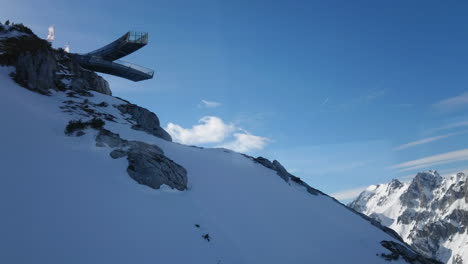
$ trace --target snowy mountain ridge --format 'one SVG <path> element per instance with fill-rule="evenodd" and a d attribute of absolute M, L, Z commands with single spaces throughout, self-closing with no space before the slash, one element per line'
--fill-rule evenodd
<path fill-rule="evenodd" d="M 420 172 L 407 184 L 394 179 L 390 183 L 370 186 L 348 205 L 355 210 L 373 218 L 396 231 L 404 240 L 426 256 L 438 259 L 446 263 L 455 263 L 459 264 L 468 261 L 468 196 L 467 175 L 461 173 L 445 178 L 440 176 L 437 171 Z"/>
<path fill-rule="evenodd" d="M 5 125 L 0 131 L 0 135 L 4 140 L 1 153 L 0 204 L 3 213 L 0 219 L 0 263 L 223 263 L 389 263 L 438 263 L 420 255 L 389 230 L 351 210 L 287 172 L 279 162 L 245 155 L 225 149 L 206 149 L 173 143 L 154 113 L 122 99 L 111 96 L 111 91 L 103 78 L 76 65 L 72 56 L 53 49 L 22 26 L 0 26 L 0 91 L 7 100 L 0 104 L 0 122 Z"/>

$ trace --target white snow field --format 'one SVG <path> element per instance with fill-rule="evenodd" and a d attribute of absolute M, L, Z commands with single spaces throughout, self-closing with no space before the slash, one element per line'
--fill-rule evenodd
<path fill-rule="evenodd" d="M 126 172 L 128 164 L 126 158 L 112 159 L 109 155 L 111 148 L 96 147 L 94 138 L 97 132 L 91 129 L 86 131 L 86 135 L 79 137 L 65 135 L 64 129 L 69 120 L 79 118 L 58 109 L 66 98 L 64 93 L 56 92 L 49 96 L 40 95 L 17 85 L 8 75 L 14 68 L 0 66 L 0 91 L 3 100 L 0 106 L 0 137 L 2 141 L 0 155 L 0 263 L 39 263 L 56 264 L 89 263 L 190 263 L 217 264 L 356 263 L 390 263 L 378 255 L 391 253 L 380 244 L 381 240 L 397 241 L 392 237 L 324 195 L 311 195 L 301 186 L 283 181 L 275 172 L 237 153 L 222 149 L 202 149 L 169 142 L 140 131 L 133 130 L 121 117 L 118 123 L 106 122 L 105 127 L 126 139 L 140 140 L 160 146 L 168 157 L 184 167 L 188 173 L 189 190 L 177 191 L 168 187 L 157 190 L 136 183 Z M 105 100 L 110 105 L 102 110 L 123 117 L 111 104 L 123 104 L 119 99 L 93 92 L 94 96 L 87 99 L 98 104 Z M 209 234 L 211 241 L 203 239 L 203 234 Z M 391 263 L 404 263 L 401 259 Z"/>

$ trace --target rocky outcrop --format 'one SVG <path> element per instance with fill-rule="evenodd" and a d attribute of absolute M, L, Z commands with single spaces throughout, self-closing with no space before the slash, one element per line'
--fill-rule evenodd
<path fill-rule="evenodd" d="M 130 116 L 129 121 L 134 121 L 133 129 L 137 130 L 141 130 L 153 135 L 164 139 L 168 141 L 172 141 L 171 137 L 164 129 L 160 127 L 160 122 L 157 116 L 152 112 L 146 109 L 141 107 L 134 104 L 122 104 L 117 106 L 117 109 L 123 114 L 127 114 Z"/>
<path fill-rule="evenodd" d="M 427 172 L 421 172 L 416 175 L 413 179 L 410 185 L 407 190 L 400 198 L 402 204 L 409 207 L 415 207 L 419 206 L 423 207 L 427 207 L 429 202 L 433 198 L 432 191 L 439 186 L 442 181 L 442 177 L 438 173 L 437 171 L 429 171 Z"/>
<path fill-rule="evenodd" d="M 389 261 L 396 261 L 400 259 L 400 258 L 404 260 L 408 263 L 421 264 L 442 264 L 442 262 L 427 258 L 423 257 L 415 252 L 395 242 L 391 241 L 384 241 L 380 241 L 382 246 L 390 251 L 390 253 L 383 253 L 379 255 Z"/>
<path fill-rule="evenodd" d="M 276 160 L 275 160 L 272 162 L 269 160 L 265 158 L 261 157 L 256 157 L 258 158 L 254 158 L 254 160 L 264 166 L 277 172 L 277 175 L 281 177 L 284 181 L 289 182 L 290 179 L 292 175 L 286 171 L 286 169 Z"/>
<path fill-rule="evenodd" d="M 43 50 L 33 55 L 29 52 L 19 54 L 15 65 L 16 67 L 15 80 L 19 82 L 25 87 L 31 90 L 41 92 L 39 93 L 47 94 L 49 89 L 57 90 L 58 89 L 55 83 L 55 73 L 57 70 L 57 65 L 54 54 L 51 50 Z"/>
<path fill-rule="evenodd" d="M 320 194 L 325 195 L 320 191 L 310 186 L 299 178 L 289 173 L 282 165 L 279 161 L 275 160 L 272 162 L 266 158 L 260 157 L 255 158 L 247 155 L 243 154 L 244 156 L 265 167 L 275 171 L 279 177 L 280 176 L 285 182 L 289 183 L 289 181 L 291 181 L 306 188 L 307 192 L 311 194 L 316 195 Z"/>
<path fill-rule="evenodd" d="M 132 179 L 139 183 L 150 187 L 154 189 L 159 189 L 163 184 L 181 191 L 186 190 L 188 181 L 187 176 L 187 171 L 181 166 L 165 156 L 163 150 L 156 146 L 138 141 L 130 141 L 121 139 L 119 135 L 102 128 L 96 138 L 96 145 L 100 147 L 109 147 L 114 149 L 109 155 L 115 159 L 127 157 L 128 163 L 127 172 Z"/>
<path fill-rule="evenodd" d="M 403 187 L 403 183 L 396 179 L 392 179 L 387 188 L 387 192 L 392 193 L 394 192 L 402 187 Z"/>
<path fill-rule="evenodd" d="M 77 90 L 91 90 L 108 95 L 112 94 L 107 81 L 93 72 L 82 68 L 79 65 L 72 55 L 67 53 L 60 49 L 58 50 L 53 49 L 47 41 L 39 38 L 35 35 L 27 28 L 23 26 L 15 26 L 8 29 L 0 29 L 0 65 L 14 66 L 17 69 L 13 76 L 15 81 L 24 87 L 43 94 L 48 94 L 50 90 L 62 91 L 68 89 Z"/>

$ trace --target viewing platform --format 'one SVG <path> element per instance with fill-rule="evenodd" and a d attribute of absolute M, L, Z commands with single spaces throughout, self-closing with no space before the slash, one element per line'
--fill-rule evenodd
<path fill-rule="evenodd" d="M 120 77 L 134 81 L 140 81 L 153 78 L 154 74 L 154 70 L 131 63 L 119 60 L 119 59 L 128 55 L 147 45 L 148 41 L 148 33 L 140 32 L 127 32 L 121 37 L 109 44 L 103 47 L 89 53 L 76 55 L 76 59 L 83 68 L 94 71 L 108 74 Z"/>

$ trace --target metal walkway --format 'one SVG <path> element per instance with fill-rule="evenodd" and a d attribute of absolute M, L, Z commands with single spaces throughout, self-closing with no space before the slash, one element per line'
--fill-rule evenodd
<path fill-rule="evenodd" d="M 134 81 L 139 81 L 153 78 L 154 74 L 153 70 L 131 63 L 118 60 L 119 59 L 130 54 L 143 47 L 148 43 L 148 33 L 134 32 L 127 32 L 123 36 L 109 44 L 101 48 L 86 54 L 75 55 L 77 60 L 82 67 L 89 70 L 114 75 Z"/>

